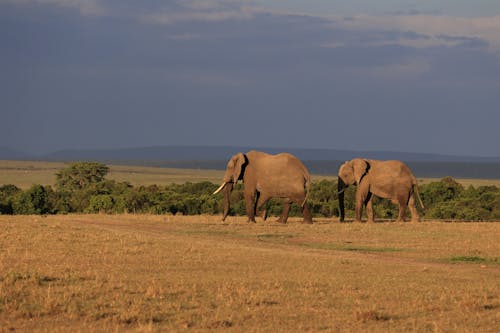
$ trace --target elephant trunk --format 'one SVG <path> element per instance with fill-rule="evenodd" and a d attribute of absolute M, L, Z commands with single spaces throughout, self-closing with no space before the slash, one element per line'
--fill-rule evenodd
<path fill-rule="evenodd" d="M 340 217 L 340 221 L 343 222 L 345 218 L 345 214 L 344 197 L 345 188 L 347 187 L 343 181 L 339 176 L 338 179 L 338 197 L 339 205 Z"/>
<path fill-rule="evenodd" d="M 229 182 L 225 184 L 224 189 L 224 207 L 222 221 L 226 221 L 225 220 L 229 213 L 230 207 L 230 195 L 233 189 L 233 183 L 231 182 Z"/>

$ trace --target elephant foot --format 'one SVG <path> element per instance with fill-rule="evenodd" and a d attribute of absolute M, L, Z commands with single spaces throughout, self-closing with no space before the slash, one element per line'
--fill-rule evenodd
<path fill-rule="evenodd" d="M 250 223 L 256 223 L 256 222 L 255 218 L 248 218 L 247 222 Z"/>
<path fill-rule="evenodd" d="M 373 219 L 369 219 L 368 221 L 367 219 L 367 223 L 374 223 L 374 220 Z"/>
<path fill-rule="evenodd" d="M 305 220 L 303 220 L 302 223 L 305 224 L 313 224 L 313 221 L 309 219 Z"/>

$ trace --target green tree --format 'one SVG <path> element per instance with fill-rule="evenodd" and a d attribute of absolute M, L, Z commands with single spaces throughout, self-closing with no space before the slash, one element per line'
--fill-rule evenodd
<path fill-rule="evenodd" d="M 69 167 L 62 170 L 56 174 L 56 185 L 59 190 L 72 191 L 76 191 L 86 189 L 95 185 L 103 181 L 109 170 L 107 166 L 101 163 L 95 162 L 78 162 L 74 163 L 71 163 Z"/>
<path fill-rule="evenodd" d="M 77 162 L 69 164 L 69 167 L 62 170 L 56 174 L 56 188 L 60 198 L 64 200 L 57 204 L 62 207 L 69 206 L 69 212 L 84 212 L 89 206 L 91 196 L 99 194 L 108 194 L 108 189 L 105 182 L 105 177 L 109 170 L 107 166 L 101 163 L 95 162 Z"/>

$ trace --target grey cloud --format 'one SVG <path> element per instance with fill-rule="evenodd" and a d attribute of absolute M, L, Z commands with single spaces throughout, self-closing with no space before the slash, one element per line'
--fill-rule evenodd
<path fill-rule="evenodd" d="M 424 11 L 416 9 L 409 9 L 407 10 L 389 11 L 385 14 L 392 16 L 410 16 L 429 15 L 443 15 L 442 11 L 437 10 L 429 11 Z"/>
<path fill-rule="evenodd" d="M 455 36 L 443 35 L 441 34 L 436 36 L 436 37 L 445 41 L 455 43 L 459 45 L 464 47 L 475 48 L 486 48 L 491 45 L 486 40 L 476 37 L 459 36 Z"/>
<path fill-rule="evenodd" d="M 400 44 L 401 40 L 425 41 L 433 37 L 407 29 L 349 29 L 336 20 L 300 15 L 283 15 L 254 10 L 250 18 L 213 20 L 200 19 L 178 20 L 171 24 L 152 24 L 137 20 L 138 16 L 158 11 L 184 14 L 222 9 L 236 12 L 245 8 L 232 2 L 203 6 L 193 2 L 188 7 L 179 2 L 152 1 L 136 10 L 137 1 L 113 1 L 99 2 L 109 16 L 88 17 L 70 8 L 53 6 L 25 7 L 0 4 L 0 70 L 0 104 L 4 114 L 0 129 L 0 140 L 27 150 L 48 150 L 69 147 L 99 147 L 177 144 L 222 144 L 272 146 L 344 147 L 351 149 L 383 149 L 457 153 L 498 154 L 498 132 L 489 131 L 500 121 L 498 114 L 491 112 L 500 106 L 497 93 L 493 92 L 500 76 L 498 55 L 466 44 L 481 41 L 443 35 L 444 46 L 417 48 Z M 457 119 L 452 129 L 445 126 L 451 119 Z M 15 135 L 21 131 L 27 136 Z"/>

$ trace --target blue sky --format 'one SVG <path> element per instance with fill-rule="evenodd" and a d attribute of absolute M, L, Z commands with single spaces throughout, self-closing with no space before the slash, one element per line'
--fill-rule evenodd
<path fill-rule="evenodd" d="M 174 145 L 219 145 L 382 150 L 500 157 L 500 2 L 496 1 L 421 1 L 277 1 L 241 1 L 21 0 L 0 0 L 0 145 L 28 152 L 45 152 L 69 148 L 105 148 Z"/>

